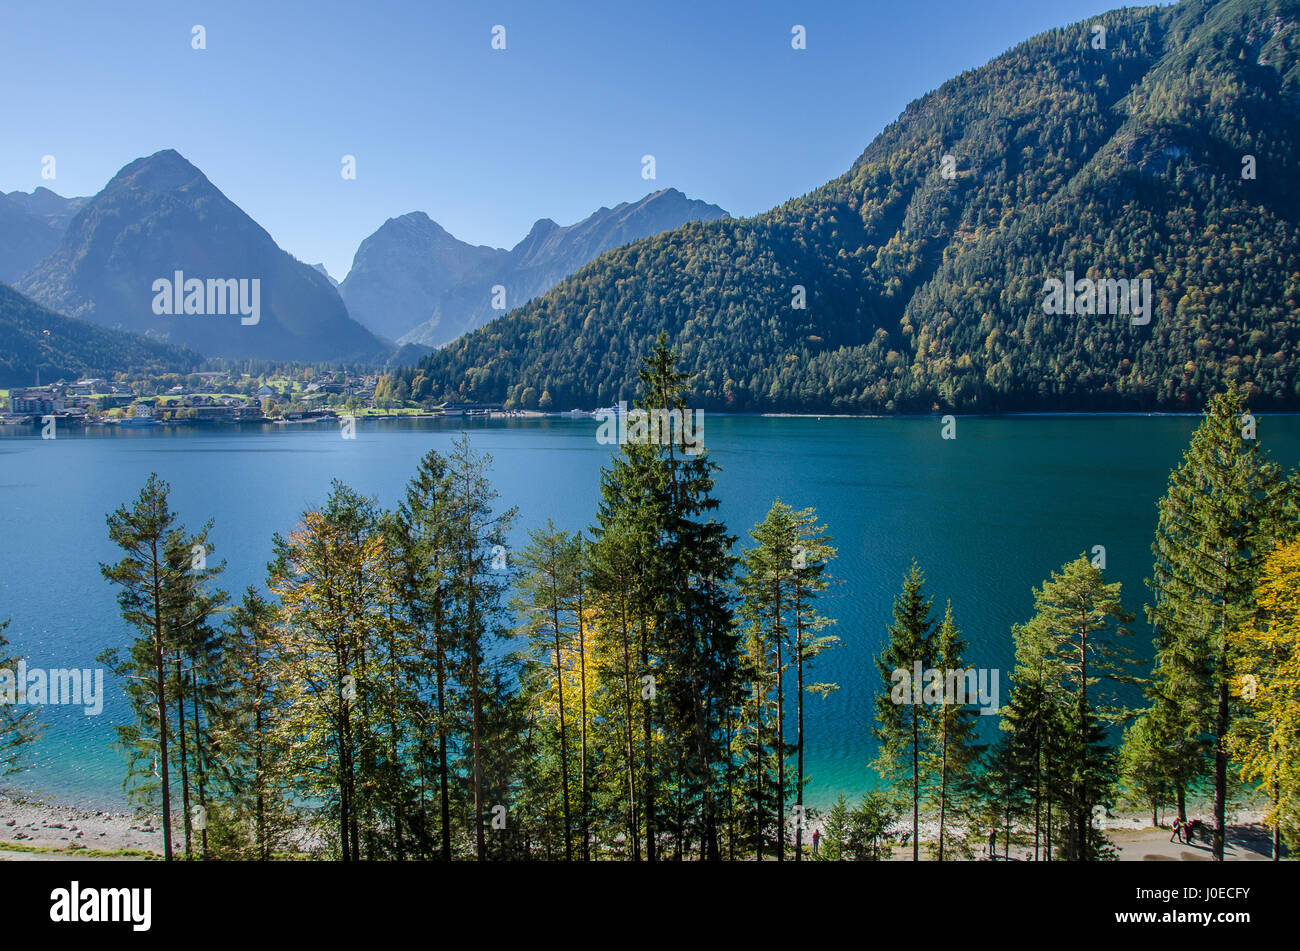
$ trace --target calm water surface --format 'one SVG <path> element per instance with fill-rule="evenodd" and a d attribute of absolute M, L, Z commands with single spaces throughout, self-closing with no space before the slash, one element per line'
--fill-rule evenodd
<path fill-rule="evenodd" d="M 871 657 L 881 646 L 893 598 L 912 559 L 923 566 L 938 615 L 949 598 L 969 644 L 967 665 L 1001 669 L 1004 701 L 1012 655 L 1009 628 L 1032 613 L 1031 589 L 1066 561 L 1103 544 L 1109 578 L 1122 582 L 1126 608 L 1139 614 L 1134 650 L 1149 657 L 1149 633 L 1141 619 L 1157 501 L 1198 420 L 1161 416 L 960 418 L 955 440 L 941 440 L 939 420 L 930 418 L 834 419 L 709 416 L 703 433 L 712 458 L 722 466 L 715 485 L 723 519 L 742 544 L 776 497 L 796 507 L 815 506 L 840 550 L 832 569 L 838 581 L 823 604 L 844 643 L 817 661 L 816 678 L 841 685 L 829 697 L 809 699 L 807 730 L 808 802 L 823 806 L 841 792 L 853 797 L 872 785 L 871 696 L 879 681 Z M 494 480 L 503 504 L 521 509 L 514 544 L 549 517 L 571 531 L 590 525 L 609 447 L 596 444 L 594 420 L 540 421 L 396 421 L 359 424 L 355 440 L 343 440 L 335 428 L 97 430 L 41 441 L 37 430 L 0 427 L 0 619 L 11 616 L 10 647 L 35 667 L 91 667 L 104 647 L 126 645 L 129 635 L 97 565 L 120 557 L 106 535 L 105 514 L 134 497 L 152 470 L 172 483 L 172 505 L 191 528 L 214 518 L 216 555 L 228 564 L 221 585 L 233 593 L 264 582 L 272 532 L 291 530 L 304 507 L 324 500 L 335 477 L 393 506 L 426 450 L 446 450 L 463 427 L 477 449 L 495 457 Z M 33 768 L 4 783 L 69 802 L 121 809 L 124 759 L 113 747 L 113 725 L 129 718 L 119 685 L 109 673 L 104 714 L 89 718 L 78 709 L 45 707 L 46 734 L 30 757 Z M 1289 469 L 1300 461 L 1300 416 L 1274 416 L 1260 420 L 1259 435 L 1275 460 Z"/>

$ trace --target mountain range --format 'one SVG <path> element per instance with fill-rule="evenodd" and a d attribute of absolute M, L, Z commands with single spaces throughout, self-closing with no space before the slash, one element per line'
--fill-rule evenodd
<path fill-rule="evenodd" d="M 172 149 L 130 163 L 75 213 L 55 250 L 22 276 L 16 289 L 53 310 L 100 325 L 142 333 L 216 357 L 311 361 L 368 361 L 380 359 L 392 349 L 351 318 L 329 279 L 279 248 L 269 234 L 217 189 L 200 171 Z M 250 305 L 256 303 L 260 312 L 245 320 L 220 296 L 214 304 L 208 281 L 248 281 Z M 159 314 L 159 281 L 181 281 L 187 294 L 184 314 L 176 307 Z M 199 313 L 189 312 L 188 281 L 204 281 L 209 290 L 196 296 Z M 161 301 L 180 300 L 181 289 L 169 289 Z"/>
<path fill-rule="evenodd" d="M 307 265 L 279 248 L 270 235 L 175 150 L 165 150 L 127 164 L 96 196 L 66 199 L 42 186 L 31 193 L 0 194 L 0 279 L 54 311 L 98 325 L 151 336 L 214 357 L 299 361 L 410 362 L 497 315 L 492 293 L 499 284 L 507 308 L 524 303 L 610 248 L 690 221 L 724 216 L 723 210 L 668 189 L 596 213 L 566 228 L 546 218 L 536 223 L 526 238 L 510 250 L 470 245 L 455 238 L 420 211 L 389 220 L 359 246 L 351 271 L 340 285 L 321 264 Z M 237 314 L 221 283 L 213 300 L 213 282 L 244 281 L 258 313 Z"/>
<path fill-rule="evenodd" d="M 472 245 L 458 240 L 420 211 L 389 220 L 361 244 L 340 292 L 352 315 L 374 331 L 405 343 L 438 347 L 547 291 L 558 282 L 609 249 L 692 222 L 726 218 L 726 211 L 670 188 L 654 192 L 635 202 L 604 207 L 573 225 L 561 226 L 548 218 L 537 221 L 526 237 L 510 250 Z M 501 289 L 494 309 L 494 287 Z"/>
<path fill-rule="evenodd" d="M 601 406 L 635 396 L 640 362 L 665 330 L 691 379 L 691 405 L 719 410 L 829 412 L 1193 409 L 1228 382 L 1248 387 L 1254 407 L 1300 407 L 1300 189 L 1300 4 L 1295 0 L 1185 0 L 1175 6 L 1127 8 L 1041 34 L 912 102 L 838 179 L 757 217 L 692 223 L 608 252 L 536 300 L 449 344 L 400 374 L 417 399 L 505 400 L 508 405 Z M 1150 287 L 1152 310 L 1141 323 L 1110 297 L 1101 313 L 1085 292 L 1073 312 L 1054 312 L 1048 289 L 1068 279 L 1086 287 Z"/>
<path fill-rule="evenodd" d="M 38 262 L 57 248 L 73 215 L 89 199 L 83 198 L 64 198 L 45 187 L 38 187 L 30 194 L 17 191 L 8 194 L 0 193 L 0 282 L 13 283 Z"/>

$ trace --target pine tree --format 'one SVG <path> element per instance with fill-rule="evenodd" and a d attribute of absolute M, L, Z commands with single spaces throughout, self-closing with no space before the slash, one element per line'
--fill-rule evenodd
<path fill-rule="evenodd" d="M 1012 632 L 1016 651 L 1010 700 L 1002 709 L 999 727 L 1005 734 L 991 751 L 981 784 L 984 796 L 1001 805 L 993 809 L 994 829 L 1000 815 L 1004 830 L 1004 844 L 1009 848 L 1012 815 L 1023 814 L 1026 819 L 1032 808 L 1034 857 L 1051 860 L 1054 827 L 1054 808 L 1065 803 L 1066 796 L 1064 783 L 1069 767 L 1069 740 L 1064 712 L 1068 700 L 1063 691 L 1063 662 L 1053 649 L 1053 642 L 1043 626 L 1015 625 Z M 1056 809 L 1057 820 L 1063 810 Z"/>
<path fill-rule="evenodd" d="M 792 753 L 796 758 L 795 792 L 796 800 L 795 859 L 802 859 L 803 816 L 805 699 L 808 693 L 824 695 L 837 687 L 833 684 L 806 682 L 806 671 L 815 658 L 839 639 L 821 633 L 832 621 L 816 612 L 816 598 L 830 586 L 827 565 L 836 552 L 812 508 L 798 511 L 778 500 L 751 533 L 757 545 L 745 553 L 741 612 L 747 623 L 748 656 L 747 674 L 756 693 L 745 703 L 741 732 L 750 736 L 754 745 L 749 766 L 757 802 L 762 800 L 766 753 L 765 737 L 770 734 L 777 767 L 775 786 L 779 796 L 776 826 L 780 837 L 778 858 L 784 858 L 784 803 L 786 795 L 784 760 Z M 795 674 L 795 743 L 788 747 L 785 740 L 785 674 L 791 666 Z M 769 725 L 767 694 L 775 692 L 774 712 Z M 757 814 L 752 818 L 760 831 L 764 820 Z"/>
<path fill-rule="evenodd" d="M 965 857 L 971 854 L 966 836 L 953 832 L 954 818 L 961 820 L 966 813 L 983 747 L 977 740 L 978 713 L 969 706 L 973 699 L 945 696 L 931 722 L 932 736 L 925 771 L 934 778 L 926 797 L 938 814 L 938 837 L 934 848 L 937 860 L 942 861 L 954 851 Z M 950 684 L 964 666 L 963 656 L 966 646 L 956 625 L 949 600 L 935 638 L 936 666 L 945 673 Z"/>
<path fill-rule="evenodd" d="M 230 856 L 267 861 L 288 846 L 297 819 L 289 794 L 289 780 L 284 771 L 285 753 L 280 725 L 285 712 L 275 659 L 276 609 L 250 586 L 227 620 L 227 667 L 233 688 L 224 710 L 219 712 L 213 728 L 215 763 L 222 784 L 230 790 L 232 818 L 249 828 L 249 854 Z"/>
<path fill-rule="evenodd" d="M 842 860 L 849 833 L 850 818 L 847 804 L 844 795 L 840 794 L 828 812 L 822 828 L 822 840 L 817 859 L 823 861 L 838 861 Z"/>
<path fill-rule="evenodd" d="M 1250 621 L 1258 610 L 1252 599 L 1263 556 L 1279 533 L 1287 488 L 1277 467 L 1266 459 L 1257 439 L 1243 424 L 1244 400 L 1235 389 L 1213 397 L 1179 467 L 1171 473 L 1168 490 L 1160 502 L 1153 577 L 1148 583 L 1154 599 L 1147 616 L 1155 631 L 1156 657 L 1151 693 L 1153 705 L 1162 707 L 1161 718 L 1174 725 L 1179 756 L 1190 761 L 1211 757 L 1214 797 L 1213 859 L 1223 861 L 1228 783 L 1228 754 L 1225 744 L 1232 720 L 1230 631 Z M 1175 776 L 1180 816 L 1184 816 L 1184 777 Z"/>
<path fill-rule="evenodd" d="M 450 621 L 452 576 L 451 540 L 454 533 L 454 488 L 446 460 L 433 450 L 424 455 L 389 526 L 392 545 L 405 565 L 399 594 L 420 640 L 414 651 L 424 682 L 418 687 L 423 702 L 414 715 L 419 721 L 420 739 L 417 753 L 423 795 L 427 802 L 426 779 L 432 772 L 436 786 L 437 856 L 443 861 L 451 861 L 453 848 L 451 768 L 455 728 L 464 715 L 457 700 L 459 684 L 454 660 L 458 646 Z"/>
<path fill-rule="evenodd" d="M 488 644 L 507 637 L 509 632 L 503 601 L 510 584 L 506 553 L 506 535 L 515 522 L 517 510 L 493 511 L 498 496 L 487 477 L 492 465 L 492 456 L 473 451 L 468 435 L 463 434 L 455 442 L 447 465 L 450 489 L 449 512 L 450 603 L 448 619 L 457 636 L 460 679 L 469 696 L 470 740 L 468 749 L 475 857 L 481 861 L 487 858 L 484 737 L 489 707 L 504 703 L 490 670 L 486 669 Z"/>
<path fill-rule="evenodd" d="M 597 792 L 617 808 L 629 858 L 638 862 L 641 857 L 641 792 L 645 778 L 638 765 L 651 757 L 647 749 L 638 750 L 638 707 L 648 708 L 650 703 L 638 672 L 637 634 L 644 622 L 644 610 L 638 600 L 640 566 L 636 559 L 638 538 L 625 523 L 609 526 L 597 543 L 587 545 L 589 564 L 589 596 L 592 607 L 592 645 L 597 658 L 594 668 L 596 678 L 595 703 L 604 707 L 604 716 L 596 716 L 596 723 L 608 726 L 602 759 L 610 766 L 604 789 Z"/>
<path fill-rule="evenodd" d="M 688 452 L 681 432 L 659 433 L 656 438 L 629 440 L 602 477 L 602 497 L 592 535 L 599 547 L 610 532 L 624 532 L 636 551 L 640 668 L 656 700 L 643 706 L 643 796 L 648 859 L 657 860 L 660 776 L 672 770 L 672 816 L 677 854 L 684 855 L 697 839 L 702 857 L 718 860 L 729 757 L 725 739 L 729 703 L 735 696 L 738 650 L 730 599 L 733 539 L 711 515 L 719 503 L 712 495 L 715 466 L 703 451 Z M 679 355 L 670 350 L 662 334 L 641 372 L 643 395 L 636 412 L 683 415 L 686 377 L 675 369 Z M 661 728 L 665 748 L 656 754 L 654 722 Z"/>
<path fill-rule="evenodd" d="M 785 808 L 790 784 L 786 779 L 785 764 L 793 749 L 785 737 L 785 680 L 789 665 L 790 588 L 794 577 L 792 545 L 795 532 L 790 507 L 777 504 L 750 534 L 758 544 L 744 552 L 740 612 L 745 625 L 740 675 L 749 689 L 741 705 L 736 736 L 741 766 L 738 811 L 750 833 L 747 837 L 755 851 L 756 860 L 762 861 L 768 841 L 775 841 L 777 861 L 785 860 Z"/>
<path fill-rule="evenodd" d="M 173 675 L 178 628 L 206 624 L 205 605 L 215 605 L 220 599 L 203 593 L 202 580 L 191 577 L 194 544 L 202 544 L 189 536 L 168 504 L 169 485 L 152 472 L 133 505 L 119 507 L 107 519 L 110 538 L 125 554 L 116 565 L 101 564 L 101 574 L 118 589 L 117 601 L 124 620 L 139 632 L 124 658 L 116 648 L 104 652 L 99 659 L 122 677 L 137 722 L 116 727 L 120 743 L 130 756 L 127 784 L 133 797 L 152 803 L 155 791 L 160 796 L 165 860 L 173 858 L 172 801 L 172 729 L 169 715 L 179 687 Z"/>
<path fill-rule="evenodd" d="M 18 701 L 25 686 L 14 681 L 17 659 L 9 656 L 5 650 L 9 643 L 3 633 L 11 621 L 7 619 L 0 623 L 0 777 L 16 773 L 26 765 L 24 759 L 25 748 L 37 739 L 42 731 L 38 718 L 38 708 L 33 706 L 19 707 Z"/>
<path fill-rule="evenodd" d="M 1106 741 L 1103 723 L 1118 721 L 1125 713 L 1111 702 L 1115 685 L 1136 682 L 1128 671 L 1133 662 L 1121 639 L 1132 633 L 1126 626 L 1133 618 L 1122 609 L 1119 583 L 1106 584 L 1100 571 L 1083 555 L 1056 572 L 1034 594 L 1036 615 L 1018 632 L 1054 660 L 1052 670 L 1060 679 L 1053 685 L 1063 701 L 1061 712 L 1068 722 L 1066 733 L 1071 785 L 1067 856 L 1084 862 L 1096 857 L 1097 834 L 1092 824 L 1094 806 L 1108 801 L 1114 781 L 1114 756 Z M 1111 695 L 1101 694 L 1097 686 L 1104 681 L 1111 683 Z"/>
<path fill-rule="evenodd" d="M 199 833 L 204 859 L 208 856 L 206 817 L 208 803 L 207 778 L 211 756 L 209 727 L 217 712 L 226 708 L 230 690 L 225 662 L 227 647 L 222 628 L 210 622 L 227 600 L 226 592 L 207 587 L 223 571 L 224 565 L 208 563 L 214 553 L 210 522 L 191 538 L 169 550 L 170 566 L 177 582 L 166 590 L 170 623 L 167 637 L 172 647 L 170 692 L 176 700 L 186 859 L 193 858 L 195 816 L 204 816 Z"/>
<path fill-rule="evenodd" d="M 567 714 L 573 698 L 566 699 L 569 659 L 577 648 L 579 621 L 575 605 L 578 586 L 578 545 L 575 538 L 560 530 L 549 519 L 544 527 L 530 532 L 528 544 L 519 555 L 517 566 L 520 573 L 517 583 L 521 595 L 512 606 L 525 618 L 523 632 L 528 641 L 525 674 L 526 693 L 540 725 L 550 722 L 558 743 L 558 800 L 564 828 L 563 849 L 565 861 L 572 860 L 573 831 L 570 762 L 571 730 Z"/>
<path fill-rule="evenodd" d="M 889 640 L 876 661 L 884 683 L 876 699 L 876 738 L 880 745 L 875 763 L 877 770 L 897 787 L 908 788 L 912 815 L 911 845 L 913 862 L 919 860 L 919 815 L 922 786 L 928 778 L 923 774 L 934 711 L 922 702 L 922 685 L 915 671 L 933 668 L 935 656 L 934 624 L 930 616 L 932 601 L 924 596 L 924 577 L 918 565 L 913 563 L 893 604 L 893 621 L 888 628 Z"/>
<path fill-rule="evenodd" d="M 1172 777 L 1185 776 L 1185 783 L 1194 779 L 1194 775 L 1186 775 L 1187 765 L 1177 759 L 1178 738 L 1162 717 L 1168 712 L 1168 707 L 1156 706 L 1143 713 L 1126 729 L 1119 753 L 1120 780 L 1131 796 L 1150 807 L 1152 827 L 1159 827 L 1159 809 L 1175 801 L 1175 784 Z"/>
<path fill-rule="evenodd" d="M 892 854 L 893 837 L 890 830 L 901 816 L 901 809 L 897 801 L 886 791 L 877 789 L 865 794 L 857 807 L 849 814 L 847 835 L 842 852 L 845 858 L 857 861 L 877 861 L 888 860 Z"/>

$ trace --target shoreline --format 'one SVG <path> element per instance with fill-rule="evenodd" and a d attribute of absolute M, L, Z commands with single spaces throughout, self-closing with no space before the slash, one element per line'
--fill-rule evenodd
<path fill-rule="evenodd" d="M 160 816 L 149 813 L 135 814 L 61 804 L 8 791 L 0 794 L 0 861 L 18 858 L 37 860 L 73 857 L 83 853 L 86 858 L 161 858 L 163 846 Z M 1208 846 L 1202 842 L 1192 845 L 1169 841 L 1169 811 L 1160 817 L 1164 825 L 1151 827 L 1149 810 L 1134 811 L 1126 809 L 1108 815 L 1103 828 L 1122 860 L 1209 860 Z M 1230 805 L 1227 814 L 1230 860 L 1267 860 L 1271 834 L 1262 824 L 1264 810 L 1251 802 Z M 938 834 L 937 818 L 923 816 L 919 825 L 923 851 Z M 812 832 L 824 830 L 827 810 L 822 810 L 807 823 L 804 845 L 810 850 Z M 1011 861 L 1032 861 L 1032 846 L 1019 841 L 1009 848 Z M 1188 800 L 1188 815 L 1194 818 L 1208 815 L 1208 801 Z M 983 856 L 986 840 L 982 833 L 972 837 L 971 848 L 976 860 Z M 895 843 L 891 860 L 910 860 L 910 845 Z M 889 828 L 893 834 L 910 832 L 910 819 L 905 817 Z M 174 847 L 184 848 L 180 824 L 174 826 Z M 1019 836 L 1032 835 L 1032 830 L 1012 826 Z M 1004 845 L 999 828 L 998 857 L 1001 861 Z"/>
<path fill-rule="evenodd" d="M 109 811 L 52 803 L 9 792 L 0 793 L 0 853 L 8 846 L 16 846 L 24 852 L 76 853 L 82 850 L 122 854 L 121 858 L 144 853 L 162 855 L 163 832 L 154 825 L 154 816 Z"/>
<path fill-rule="evenodd" d="M 271 418 L 237 421 L 169 421 L 143 426 L 120 422 L 116 419 L 94 419 L 79 423 L 72 428 L 71 432 L 113 429 L 150 430 L 200 430 L 243 431 L 271 427 L 316 426 L 337 425 L 344 418 L 359 422 L 400 421 L 534 421 L 595 419 L 594 412 L 575 416 L 570 412 L 543 412 L 532 410 L 496 411 L 472 415 L 450 415 L 420 412 L 396 413 L 369 412 L 351 416 L 336 414 L 300 419 Z M 1031 411 L 998 413 L 913 413 L 771 412 L 763 411 L 747 412 L 703 411 L 708 416 L 720 418 L 875 420 L 936 420 L 950 415 L 957 419 L 1044 419 L 1201 418 L 1204 413 L 1191 411 Z M 0 431 L 11 428 L 40 428 L 33 417 L 0 415 Z M 1254 414 L 1257 419 L 1300 416 L 1300 410 L 1287 411 L 1267 411 Z"/>

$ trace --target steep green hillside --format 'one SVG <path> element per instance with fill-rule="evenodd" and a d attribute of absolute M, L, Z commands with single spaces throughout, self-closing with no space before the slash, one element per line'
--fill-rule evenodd
<path fill-rule="evenodd" d="M 202 359 L 197 353 L 151 340 L 135 334 L 112 330 L 57 314 L 33 302 L 6 285 L 0 284 L 0 386 L 13 387 L 34 384 L 38 366 L 42 382 L 50 383 L 62 377 L 72 379 L 83 375 L 103 376 L 126 371 L 187 372 L 198 366 Z"/>
<path fill-rule="evenodd" d="M 872 142 L 848 173 L 817 190 L 756 218 L 691 224 L 604 255 L 533 303 L 443 348 L 406 373 L 414 395 L 521 401 L 529 389 L 557 408 L 606 404 L 634 393 L 637 368 L 659 329 L 666 329 L 694 376 L 694 405 L 728 410 L 875 411 L 1192 408 L 1228 378 L 1255 386 L 1257 407 L 1300 406 L 1296 353 L 1300 330 L 1300 240 L 1297 233 L 1300 0 L 1188 0 L 1174 7 L 1128 9 L 1043 34 L 917 100 Z M 1044 285 L 1071 270 L 1077 278 L 1152 280 L 1151 322 L 1134 326 L 1128 314 L 1044 314 Z M 794 285 L 806 288 L 806 310 L 792 307 Z M 1242 178 L 1246 155 L 1254 156 L 1255 178 Z M 1096 48 L 1097 26 L 1105 27 L 1105 47 Z M 945 155 L 953 156 L 951 179 L 943 174 Z"/>

